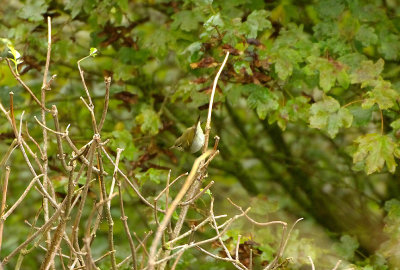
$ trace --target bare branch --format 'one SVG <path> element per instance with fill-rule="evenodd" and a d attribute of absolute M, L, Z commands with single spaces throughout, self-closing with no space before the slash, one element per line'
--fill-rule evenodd
<path fill-rule="evenodd" d="M 10 168 L 11 167 L 7 166 L 5 172 L 3 183 L 1 183 L 2 191 L 2 197 L 0 207 L 0 218 L 1 216 L 0 225 L 0 252 L 1 250 L 2 242 L 3 230 L 4 220 L 2 216 L 3 216 L 3 212 L 5 211 L 6 205 L 7 192 L 9 176 L 10 174 Z"/>
<path fill-rule="evenodd" d="M 218 81 L 218 80 L 227 61 L 229 56 L 229 51 L 227 51 L 225 58 L 222 63 L 220 68 L 214 80 L 213 86 L 210 99 L 209 106 L 208 115 L 205 130 L 205 140 L 203 150 L 204 153 L 207 150 L 208 146 L 209 136 L 211 128 L 211 117 L 213 105 L 214 97 Z"/>
<path fill-rule="evenodd" d="M 104 124 L 107 113 L 109 101 L 109 96 L 111 80 L 111 77 L 105 77 L 106 90 L 105 94 L 105 98 L 103 110 L 101 119 L 100 120 L 99 126 L 98 127 L 100 133 L 103 127 L 103 123 Z"/>
<path fill-rule="evenodd" d="M 182 206 L 188 205 L 194 202 L 195 201 L 205 193 L 214 183 L 214 181 L 212 181 L 197 194 L 191 199 L 187 201 L 180 203 L 181 207 Z"/>
<path fill-rule="evenodd" d="M 342 261 L 340 260 L 338 260 L 338 261 L 332 270 L 336 270 L 338 268 Z"/>
<path fill-rule="evenodd" d="M 195 179 L 196 174 L 201 162 L 211 154 L 212 150 L 209 150 L 196 159 L 194 163 L 191 171 L 181 189 L 170 206 L 160 226 L 158 226 L 155 237 L 152 244 L 150 249 L 150 253 L 148 265 L 148 270 L 154 270 L 155 260 L 156 251 L 162 236 L 163 232 L 170 221 L 173 213 L 180 202 L 192 184 Z"/>
<path fill-rule="evenodd" d="M 312 258 L 309 256 L 307 256 L 309 260 L 311 265 L 311 269 L 314 270 L 315 270 L 315 268 Z"/>

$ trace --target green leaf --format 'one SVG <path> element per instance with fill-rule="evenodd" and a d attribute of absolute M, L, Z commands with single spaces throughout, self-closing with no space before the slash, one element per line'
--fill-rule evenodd
<path fill-rule="evenodd" d="M 398 60 L 400 53 L 400 40 L 398 34 L 394 34 L 389 32 L 387 28 L 383 28 L 385 29 L 379 33 L 379 39 L 378 52 L 381 53 L 386 60 Z"/>
<path fill-rule="evenodd" d="M 374 86 L 373 90 L 368 92 L 367 95 L 368 93 L 369 98 L 365 99 L 362 105 L 364 109 L 365 108 L 369 108 L 371 107 L 376 103 L 379 107 L 382 111 L 383 110 L 390 108 L 394 106 L 396 101 L 399 97 L 399 93 L 393 89 L 391 88 L 391 84 L 389 81 L 385 81 L 381 79 L 380 80 L 376 80 L 369 83 L 372 86 Z"/>
<path fill-rule="evenodd" d="M 316 9 L 319 15 L 322 19 L 331 18 L 335 18 L 339 16 L 343 11 L 345 7 L 343 1 L 339 0 L 321 0 L 317 2 Z"/>
<path fill-rule="evenodd" d="M 350 74 L 351 84 L 362 83 L 362 87 L 364 87 L 373 80 L 375 80 L 383 70 L 384 65 L 384 61 L 383 59 L 379 59 L 375 64 L 371 61 L 370 60 L 364 61 L 359 64 L 359 68 Z"/>
<path fill-rule="evenodd" d="M 48 5 L 45 0 L 28 0 L 23 6 L 19 9 L 17 13 L 20 18 L 27 19 L 28 21 L 35 22 L 43 21 L 43 17 L 42 14 L 46 12 L 48 7 Z"/>
<path fill-rule="evenodd" d="M 234 69 L 236 73 L 241 74 L 242 72 L 243 69 L 247 74 L 252 76 L 253 74 L 253 73 L 250 67 L 250 63 L 247 61 L 238 61 L 234 63 Z"/>
<path fill-rule="evenodd" d="M 189 32 L 198 29 L 198 24 L 203 21 L 202 17 L 201 17 L 199 12 L 195 12 L 188 10 L 183 10 L 173 15 L 172 18 L 174 21 L 171 25 L 172 29 L 180 29 Z"/>
<path fill-rule="evenodd" d="M 319 83 L 322 89 L 327 92 L 335 85 L 336 81 L 344 88 L 348 88 L 350 82 L 348 75 L 346 71 L 346 66 L 340 62 L 320 57 L 311 56 L 306 59 L 309 63 L 308 68 L 315 71 L 319 71 Z"/>
<path fill-rule="evenodd" d="M 136 118 L 136 122 L 142 126 L 140 128 L 143 133 L 149 133 L 150 135 L 154 135 L 158 133 L 159 129 L 161 126 L 161 121 L 158 114 L 153 110 L 151 109 L 144 109 Z"/>
<path fill-rule="evenodd" d="M 365 160 L 365 170 L 367 174 L 381 171 L 385 163 L 387 167 L 389 172 L 394 173 L 397 165 L 395 161 L 394 157 L 400 157 L 400 152 L 398 146 L 392 139 L 386 135 L 383 135 L 374 133 L 358 137 L 355 141 L 358 145 L 357 151 L 353 155 L 353 163 L 357 163 Z"/>
<path fill-rule="evenodd" d="M 331 138 L 335 137 L 339 131 L 342 126 L 347 128 L 351 126 L 353 120 L 353 116 L 347 108 L 341 108 L 339 102 L 335 99 L 333 97 L 325 96 L 323 100 L 313 104 L 310 110 L 310 119 L 309 117 L 310 127 L 320 129 L 326 131 Z"/>
<path fill-rule="evenodd" d="M 349 87 L 350 83 L 350 78 L 348 74 L 344 68 L 337 73 L 337 80 L 340 85 L 341 86 L 345 89 L 347 89 Z"/>
<path fill-rule="evenodd" d="M 334 249 L 337 251 L 340 256 L 347 260 L 351 260 L 354 256 L 356 250 L 359 246 L 359 244 L 356 238 L 348 235 L 343 235 L 340 239 L 340 243 L 338 243 L 334 245 Z"/>
<path fill-rule="evenodd" d="M 390 200 L 385 202 L 385 204 L 384 208 L 387 213 L 388 211 L 388 215 L 390 218 L 394 218 L 399 219 L 400 217 L 400 201 L 396 199 L 392 199 Z"/>
<path fill-rule="evenodd" d="M 373 108 L 368 108 L 370 109 L 363 108 L 360 106 L 351 106 L 350 105 L 349 110 L 353 115 L 353 126 L 358 127 L 367 126 L 365 125 L 369 124 L 372 118 L 372 116 Z"/>
<path fill-rule="evenodd" d="M 247 38 L 256 38 L 259 31 L 262 31 L 266 29 L 270 29 L 272 26 L 271 22 L 266 18 L 269 16 L 269 12 L 265 10 L 255 10 L 247 17 L 247 21 L 242 24 L 240 29 L 240 33 L 244 34 Z"/>
<path fill-rule="evenodd" d="M 71 11 L 71 16 L 73 20 L 81 11 L 84 3 L 84 0 L 77 0 L 75 1 L 66 1 L 65 4 L 65 9 Z"/>
<path fill-rule="evenodd" d="M 292 74 L 293 70 L 293 68 L 298 66 L 298 62 L 302 61 L 302 59 L 298 51 L 295 50 L 290 48 L 284 48 L 286 47 L 283 48 L 278 50 L 277 55 L 277 57 L 275 61 L 275 71 L 278 75 L 278 76 L 281 80 L 285 80 Z"/>
<path fill-rule="evenodd" d="M 400 118 L 396 120 L 391 123 L 390 126 L 394 129 L 392 130 L 396 131 L 400 130 Z"/>
<path fill-rule="evenodd" d="M 279 107 L 278 99 L 277 95 L 269 90 L 268 88 L 253 84 L 246 87 L 249 93 L 248 99 L 247 101 L 250 108 L 255 109 L 260 119 L 265 119 L 268 113 L 275 110 Z"/>
<path fill-rule="evenodd" d="M 110 144 L 113 149 L 120 148 L 125 150 L 121 152 L 121 158 L 125 158 L 129 160 L 133 160 L 135 159 L 138 152 L 138 150 L 135 146 L 133 142 L 133 138 L 130 132 L 126 130 L 114 130 L 112 133 L 113 139 L 111 140 L 111 144 Z"/>
<path fill-rule="evenodd" d="M 146 171 L 147 172 L 141 173 L 143 172 L 137 173 L 136 172 L 135 176 L 139 181 L 141 185 L 149 181 L 151 181 L 157 184 L 160 184 L 161 182 L 165 182 L 167 178 L 168 172 L 164 170 L 154 169 L 156 168 L 151 168 Z"/>
<path fill-rule="evenodd" d="M 366 47 L 372 45 L 376 44 L 378 40 L 378 36 L 375 33 L 374 28 L 370 27 L 369 27 L 366 25 L 362 25 L 358 30 L 356 34 L 355 38 L 362 43 L 362 45 Z"/>
<path fill-rule="evenodd" d="M 224 23 L 222 19 L 221 18 L 220 13 L 218 13 L 216 14 L 211 16 L 204 24 L 204 26 L 207 32 L 213 32 L 215 29 L 215 27 L 220 27 L 224 26 Z"/>
<path fill-rule="evenodd" d="M 96 57 L 98 52 L 97 48 L 92 48 L 94 47 L 90 48 L 90 52 L 89 56 Z"/>
<path fill-rule="evenodd" d="M 308 98 L 301 96 L 288 100 L 286 104 L 271 114 L 268 119 L 269 124 L 276 122 L 281 129 L 285 130 L 288 122 L 294 122 L 300 120 L 307 121 L 309 116 L 309 112 L 310 106 Z"/>

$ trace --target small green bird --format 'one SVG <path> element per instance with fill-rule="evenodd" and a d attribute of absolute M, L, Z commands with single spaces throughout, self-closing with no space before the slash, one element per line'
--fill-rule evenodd
<path fill-rule="evenodd" d="M 175 144 L 170 148 L 174 148 L 180 151 L 189 151 L 190 153 L 194 153 L 198 151 L 202 148 L 204 144 L 205 138 L 203 131 L 201 127 L 200 117 L 199 117 L 196 124 L 189 128 L 184 131 L 182 135 L 178 138 L 176 139 Z"/>

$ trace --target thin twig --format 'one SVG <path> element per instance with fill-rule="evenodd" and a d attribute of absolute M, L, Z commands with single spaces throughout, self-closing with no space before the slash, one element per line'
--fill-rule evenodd
<path fill-rule="evenodd" d="M 118 172 L 128 184 L 135 192 L 142 201 L 144 203 L 148 206 L 154 209 L 154 207 L 150 202 L 146 200 L 142 194 L 140 193 L 139 189 L 136 184 L 133 184 L 125 174 L 118 168 Z M 104 147 L 100 145 L 101 148 L 103 152 L 107 158 L 112 164 L 114 167 L 115 165 L 115 163 L 107 152 Z M 157 211 L 162 212 L 160 213 L 165 213 L 165 210 L 158 208 Z"/>
<path fill-rule="evenodd" d="M 258 226 L 268 226 L 274 224 L 280 224 L 284 226 L 287 226 L 287 223 L 282 221 L 273 221 L 267 222 L 261 223 L 263 222 L 258 222 L 251 218 L 246 214 L 245 213 L 245 217 L 252 223 Z M 233 202 L 230 198 L 227 198 L 228 201 L 240 211 L 243 213 L 244 213 L 243 209 L 239 206 L 234 203 Z"/>
<path fill-rule="evenodd" d="M 29 192 L 30 190 L 37 180 L 37 178 L 39 178 L 43 176 L 43 174 L 40 174 L 32 179 L 31 181 L 25 189 L 21 196 L 17 199 L 17 200 L 8 210 L 4 215 L 1 215 L 1 220 L 0 218 L 1 225 L 4 222 L 18 206 L 24 199 Z M 2 210 L 1 214 L 4 212 Z"/>
<path fill-rule="evenodd" d="M 194 163 L 191 171 L 181 189 L 170 206 L 162 222 L 158 227 L 150 249 L 150 254 L 148 264 L 148 269 L 153 270 L 155 265 L 155 257 L 157 248 L 161 239 L 163 233 L 171 218 L 173 213 L 180 202 L 192 184 L 195 179 L 196 174 L 201 162 L 205 159 L 211 154 L 212 150 L 209 150 L 196 159 Z"/>
<path fill-rule="evenodd" d="M 12 142 L 5 154 L 3 156 L 0 162 L 0 168 L 4 168 L 6 165 L 13 151 L 18 147 L 18 143 L 16 137 Z"/>
<path fill-rule="evenodd" d="M 339 260 L 338 260 L 336 264 L 332 270 L 337 270 L 337 269 L 341 263 L 343 261 Z"/>
<path fill-rule="evenodd" d="M 220 68 L 214 80 L 213 86 L 210 99 L 208 113 L 206 125 L 205 130 L 205 140 L 203 148 L 203 152 L 205 152 L 207 150 L 208 146 L 209 136 L 211 128 L 211 117 L 213 105 L 214 97 L 218 81 L 218 80 L 227 61 L 229 56 L 229 51 L 227 51 L 225 58 L 222 63 Z"/>
<path fill-rule="evenodd" d="M 42 158 L 44 157 L 44 155 L 40 146 L 36 140 L 31 136 L 28 129 L 28 125 L 26 121 L 25 126 L 25 128 L 26 134 L 31 141 L 35 144 L 38 149 L 40 153 Z"/>
<path fill-rule="evenodd" d="M 50 112 L 50 110 L 44 107 L 44 106 L 34 94 L 32 90 L 23 82 L 19 75 L 20 74 L 16 74 L 13 68 L 9 59 L 7 58 L 4 59 L 6 60 L 10 70 L 13 76 L 28 92 L 37 104 L 43 109 L 47 112 Z"/>
<path fill-rule="evenodd" d="M 309 256 L 307 256 L 309 260 L 311 265 L 311 269 L 314 270 L 315 270 L 315 268 L 312 258 Z"/>
<path fill-rule="evenodd" d="M 53 130 L 49 128 L 39 121 L 36 117 L 35 115 L 34 118 L 40 126 L 44 128 L 46 130 L 58 135 L 65 136 L 67 136 L 67 133 L 64 133 Z"/>
<path fill-rule="evenodd" d="M 113 227 L 114 223 L 112 217 L 110 208 L 111 196 L 112 193 L 110 193 L 110 197 L 107 197 L 105 182 L 102 172 L 104 171 L 101 153 L 101 149 L 98 149 L 97 154 L 97 161 L 99 165 L 100 172 L 98 176 L 100 181 L 101 190 L 104 198 L 108 198 L 108 202 L 105 206 L 106 218 L 108 225 L 108 240 L 109 248 L 110 252 L 112 252 L 110 255 L 111 265 L 113 270 L 117 270 L 116 260 L 115 255 L 114 241 L 113 236 L 114 238 Z"/>
<path fill-rule="evenodd" d="M 181 207 L 182 206 L 188 205 L 194 202 L 195 201 L 205 193 L 214 183 L 214 181 L 212 181 L 197 194 L 191 199 L 187 201 L 180 203 Z"/>
<path fill-rule="evenodd" d="M 241 236 L 239 233 L 238 237 L 235 251 L 235 259 L 238 263 L 240 261 L 239 258 L 239 249 Z"/>
<path fill-rule="evenodd" d="M 111 77 L 105 77 L 106 90 L 105 94 L 105 98 L 103 110 L 101 119 L 100 120 L 99 125 L 98 127 L 100 133 L 103 127 L 103 123 L 104 124 L 107 113 L 109 101 L 109 96 L 111 80 Z"/>
<path fill-rule="evenodd" d="M 60 131 L 60 127 L 58 117 L 58 111 L 56 106 L 54 105 L 52 105 L 52 114 L 56 131 L 57 132 L 56 134 L 58 150 L 58 157 L 61 161 L 63 167 L 67 172 L 71 170 L 73 168 L 72 167 L 67 165 L 65 160 L 65 156 L 66 156 L 64 153 L 62 143 L 62 136 L 58 133 L 62 133 Z M 65 133 L 68 133 L 68 129 L 67 128 Z"/>
<path fill-rule="evenodd" d="M 137 266 L 136 249 L 131 236 L 129 227 L 127 223 L 127 217 L 125 213 L 123 201 L 123 198 L 121 190 L 121 183 L 117 177 L 117 170 L 119 162 L 121 151 L 122 153 L 123 149 L 117 148 L 117 150 L 114 173 L 113 175 L 113 179 L 117 179 L 117 184 L 120 201 L 121 219 L 123 223 L 124 229 L 127 236 L 131 251 L 131 256 L 133 265 L 133 269 L 136 270 Z"/>
<path fill-rule="evenodd" d="M 381 123 L 381 127 L 380 132 L 381 130 L 381 135 L 383 135 L 384 129 L 384 121 L 382 109 L 379 109 L 380 113 Z"/>
<path fill-rule="evenodd" d="M 62 211 L 63 204 L 65 203 L 65 199 L 59 206 L 57 210 L 49 220 L 38 230 L 29 237 L 21 244 L 16 248 L 8 255 L 3 259 L 2 264 L 5 265 L 9 262 L 9 260 L 17 254 L 20 250 L 24 248 L 38 236 L 38 235 L 46 233 L 53 223 L 60 215 Z"/>
<path fill-rule="evenodd" d="M 8 183 L 10 172 L 10 168 L 8 165 L 6 168 L 3 182 L 1 186 L 2 188 L 2 196 L 0 208 L 0 217 L 2 217 L 3 213 L 6 207 L 6 203 L 7 193 Z M 0 222 L 0 252 L 1 250 L 2 244 L 3 228 L 4 224 L 4 220 L 5 219 L 1 218 Z"/>
<path fill-rule="evenodd" d="M 11 123 L 14 134 L 17 139 L 19 138 L 16 124 L 14 110 L 13 98 L 14 94 L 13 92 L 9 92 L 10 100 L 10 113 Z"/>
<path fill-rule="evenodd" d="M 200 228 L 204 226 L 206 224 L 211 220 L 211 216 L 209 216 L 201 222 L 196 226 L 192 228 L 188 231 L 187 232 L 182 234 L 166 243 L 165 248 L 169 249 L 172 245 L 183 238 L 192 234 Z M 222 218 L 228 216 L 226 215 L 220 215 L 213 218 L 217 219 Z"/>

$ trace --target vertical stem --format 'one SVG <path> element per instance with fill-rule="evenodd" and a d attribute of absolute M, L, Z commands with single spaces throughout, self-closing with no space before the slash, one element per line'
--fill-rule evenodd
<path fill-rule="evenodd" d="M 136 248 L 133 242 L 132 237 L 130 233 L 129 227 L 127 223 L 127 217 L 125 213 L 122 194 L 121 189 L 121 183 L 117 176 L 118 171 L 117 170 L 122 149 L 118 148 L 117 147 L 117 152 L 116 156 L 114 174 L 113 173 L 113 178 L 117 179 L 117 182 L 117 186 L 120 199 L 121 220 L 122 220 L 124 227 L 125 232 L 128 238 L 129 244 L 130 245 L 132 261 L 134 270 L 137 270 L 137 263 Z"/>
<path fill-rule="evenodd" d="M 108 225 L 108 238 L 109 244 L 110 256 L 112 267 L 113 270 L 116 270 L 117 268 L 115 256 L 115 252 L 113 236 L 113 227 L 114 223 L 112 217 L 110 209 L 110 205 L 106 202 L 105 207 L 106 217 Z M 97 157 L 100 171 L 99 176 L 102 194 L 103 194 L 103 198 L 105 201 L 108 197 L 107 196 L 104 178 L 103 173 L 103 169 L 102 158 L 101 153 L 99 148 L 97 152 Z"/>
<path fill-rule="evenodd" d="M 211 119 L 213 104 L 213 102 L 218 81 L 218 80 L 227 61 L 229 56 L 229 51 L 227 51 L 225 58 L 222 63 L 220 68 L 214 80 L 213 86 L 210 99 L 209 106 L 208 115 L 205 130 L 205 140 L 203 148 L 203 154 L 207 149 L 208 147 L 209 135 L 211 128 Z"/>
<path fill-rule="evenodd" d="M 10 173 L 10 168 L 8 165 L 6 168 L 4 181 L 2 185 L 2 196 L 0 210 L 0 217 L 2 216 L 4 211 L 5 211 L 6 201 L 7 193 L 8 181 Z M 4 223 L 3 219 L 0 218 L 0 250 L 1 252 L 2 241 L 3 229 Z"/>
<path fill-rule="evenodd" d="M 41 102 L 42 106 L 41 113 L 41 120 L 43 124 L 46 124 L 46 118 L 45 103 L 47 83 L 47 78 L 49 69 L 51 50 L 51 18 L 49 17 L 47 18 L 48 24 L 48 42 L 46 62 L 41 90 Z M 43 163 L 43 185 L 46 192 L 48 189 L 48 162 L 47 155 L 48 143 L 47 130 L 43 127 L 43 157 L 42 155 Z M 49 220 L 49 214 L 48 199 L 44 197 L 43 200 L 44 217 L 45 223 Z M 50 231 L 47 231 L 46 238 L 47 248 L 49 248 L 51 243 L 51 236 Z"/>

